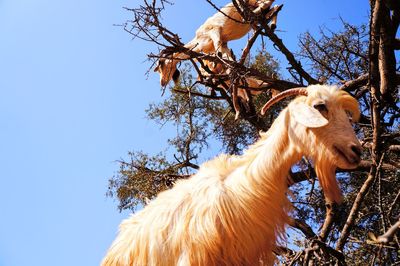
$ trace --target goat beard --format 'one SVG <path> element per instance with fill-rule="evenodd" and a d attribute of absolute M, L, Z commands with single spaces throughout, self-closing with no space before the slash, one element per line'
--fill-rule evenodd
<path fill-rule="evenodd" d="M 324 193 L 326 201 L 326 203 L 332 203 L 334 202 L 338 204 L 342 203 L 342 193 L 337 180 L 335 172 L 336 166 L 329 164 L 326 160 L 322 160 L 317 162 L 315 166 L 315 170 Z"/>

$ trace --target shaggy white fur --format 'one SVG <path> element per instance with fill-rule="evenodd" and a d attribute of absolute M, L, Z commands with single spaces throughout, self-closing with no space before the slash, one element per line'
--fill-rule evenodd
<path fill-rule="evenodd" d="M 359 155 L 356 151 L 360 146 L 348 118 L 349 111 L 356 120 L 359 114 L 358 102 L 344 91 L 338 91 L 336 87 L 320 86 L 307 87 L 308 96 L 298 97 L 284 109 L 267 132 L 241 156 L 222 155 L 201 165 L 199 172 L 188 179 L 177 182 L 172 189 L 162 192 L 142 210 L 122 222 L 118 236 L 112 245 L 103 261 L 102 266 L 148 266 L 170 266 L 273 265 L 275 257 L 273 252 L 279 239 L 283 238 L 285 226 L 289 221 L 288 212 L 291 206 L 286 196 L 287 188 L 287 178 L 290 167 L 305 155 L 314 160 L 316 170 L 327 200 L 340 202 L 341 194 L 335 176 L 335 167 L 355 168 L 359 161 Z M 326 107 L 320 109 L 322 103 Z"/>

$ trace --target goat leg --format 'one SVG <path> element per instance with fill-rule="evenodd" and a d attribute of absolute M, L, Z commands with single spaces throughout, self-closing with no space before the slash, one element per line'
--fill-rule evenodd
<path fill-rule="evenodd" d="M 248 113 L 252 110 L 249 109 L 251 108 L 250 105 L 250 98 L 249 93 L 247 89 L 241 89 L 242 91 L 243 96 L 243 100 L 241 101 L 246 111 L 246 113 Z"/>
<path fill-rule="evenodd" d="M 228 47 L 226 42 L 222 42 L 221 35 L 221 29 L 219 28 L 215 28 L 214 30 L 210 30 L 209 33 L 210 38 L 212 39 L 215 51 L 216 54 L 218 55 L 220 51 L 222 54 L 221 58 L 232 60 L 232 58 L 230 54 L 230 51 Z"/>
<path fill-rule="evenodd" d="M 276 27 L 277 21 L 277 14 L 275 14 L 271 19 L 270 26 L 271 30 L 275 30 L 277 26 Z"/>
<path fill-rule="evenodd" d="M 259 14 L 263 11 L 267 9 L 272 5 L 273 1 L 267 0 L 268 1 L 263 1 L 260 3 L 259 3 L 257 8 L 253 10 L 253 13 L 257 15 Z"/>
<path fill-rule="evenodd" d="M 232 86 L 232 100 L 235 111 L 235 120 L 237 120 L 239 118 L 240 114 L 240 106 L 238 100 L 238 90 L 237 85 L 233 83 Z"/>
<path fill-rule="evenodd" d="M 275 5 L 274 7 L 269 10 L 265 16 L 265 18 L 268 20 L 266 21 L 270 20 L 269 27 L 270 25 L 271 30 L 274 30 L 276 28 L 277 18 L 278 13 L 282 7 L 284 5 Z"/>

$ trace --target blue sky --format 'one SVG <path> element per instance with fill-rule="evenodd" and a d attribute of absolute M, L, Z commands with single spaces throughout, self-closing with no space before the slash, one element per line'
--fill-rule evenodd
<path fill-rule="evenodd" d="M 157 51 L 157 46 L 133 39 L 120 28 L 112 25 L 121 23 L 130 18 L 130 13 L 122 9 L 123 6 L 134 7 L 139 1 L 15 0 L 0 0 L 0 179 L 1 183 L 0 200 L 0 266 L 55 266 L 70 265 L 79 266 L 98 265 L 106 250 L 114 238 L 119 222 L 128 216 L 128 212 L 118 213 L 116 202 L 105 196 L 108 180 L 118 169 L 115 160 L 125 156 L 129 150 L 142 150 L 151 154 L 155 154 L 166 147 L 166 139 L 174 133 L 173 129 L 167 127 L 161 128 L 145 118 L 145 110 L 151 102 L 160 102 L 161 96 L 157 73 L 152 72 L 148 78 L 145 73 L 151 63 L 146 62 L 146 54 Z M 330 1 L 324 0 L 296 1 L 277 1 L 285 4 L 278 21 L 279 34 L 292 50 L 296 49 L 298 35 L 307 30 L 317 33 L 319 25 L 324 24 L 337 29 L 339 15 L 349 22 L 356 23 L 368 20 L 368 1 Z M 165 22 L 186 41 L 192 38 L 196 29 L 214 10 L 203 0 L 177 0 L 164 16 Z M 239 49 L 242 43 L 236 42 L 231 46 Z M 209 150 L 208 154 L 216 154 L 219 150 Z M 216 1 L 221 6 L 228 1 Z M 285 64 L 284 58 L 279 57 L 280 61 Z M 267 49 L 274 51 L 268 43 Z"/>

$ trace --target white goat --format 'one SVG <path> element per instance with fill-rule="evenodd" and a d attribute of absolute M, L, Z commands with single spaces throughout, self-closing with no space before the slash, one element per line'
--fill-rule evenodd
<path fill-rule="evenodd" d="M 204 24 L 199 27 L 194 38 L 184 46 L 195 52 L 201 52 L 207 54 L 213 54 L 219 52 L 221 52 L 223 56 L 230 59 L 230 52 L 227 45 L 228 41 L 239 39 L 249 32 L 252 27 L 251 23 L 240 23 L 244 20 L 233 4 L 233 3 L 229 3 L 218 12 L 206 20 Z M 154 71 L 160 73 L 160 83 L 164 88 L 172 78 L 176 82 L 178 79 L 180 74 L 176 67 L 178 62 L 190 58 L 186 53 L 175 53 L 169 58 L 160 58 Z M 274 0 L 248 0 L 247 3 L 252 8 L 254 13 L 258 14 L 267 9 L 271 6 Z M 274 12 L 277 7 L 273 7 L 267 14 L 267 17 Z M 271 20 L 271 28 L 276 22 L 276 15 Z M 164 55 L 162 51 L 160 55 Z"/>
<path fill-rule="evenodd" d="M 162 192 L 141 211 L 122 222 L 119 234 L 102 262 L 103 266 L 123 266 L 202 265 L 212 266 L 233 265 L 273 265 L 275 258 L 273 252 L 277 241 L 283 237 L 285 226 L 290 220 L 288 216 L 290 205 L 286 195 L 288 185 L 287 178 L 290 167 L 304 156 L 312 158 L 327 201 L 341 202 L 341 193 L 335 177 L 335 167 L 347 169 L 356 167 L 360 160 L 360 145 L 349 121 L 347 113 L 352 113 L 354 120 L 359 117 L 358 102 L 344 91 L 338 91 L 336 87 L 315 85 L 307 88 L 290 90 L 289 94 L 295 93 L 304 95 L 297 98 L 284 109 L 267 132 L 241 156 L 222 155 L 203 164 L 197 173 L 189 179 L 178 181 L 172 189 Z M 284 92 L 268 103 L 266 107 L 283 96 L 287 96 L 289 92 Z"/>

